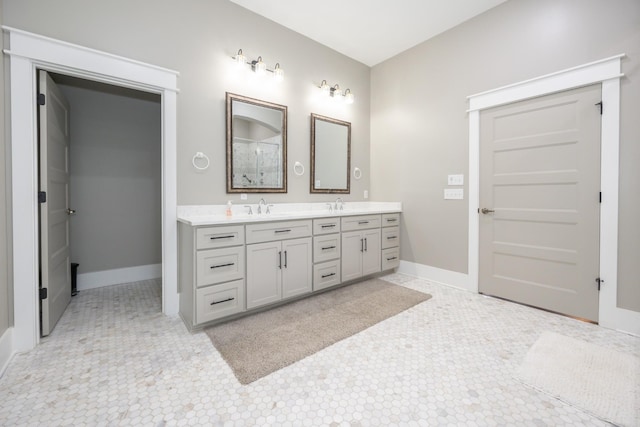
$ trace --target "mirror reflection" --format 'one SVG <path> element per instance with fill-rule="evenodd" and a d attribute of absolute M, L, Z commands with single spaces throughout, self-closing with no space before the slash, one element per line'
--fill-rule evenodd
<path fill-rule="evenodd" d="M 311 113 L 311 193 L 350 193 L 350 149 L 351 123 Z"/>
<path fill-rule="evenodd" d="M 287 192 L 286 172 L 287 112 L 287 106 L 271 103 L 234 94 L 226 93 L 227 154 L 227 192 Z"/>

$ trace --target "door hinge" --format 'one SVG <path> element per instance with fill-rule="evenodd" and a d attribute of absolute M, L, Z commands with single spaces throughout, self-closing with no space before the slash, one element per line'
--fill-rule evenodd
<path fill-rule="evenodd" d="M 39 93 L 37 99 L 38 105 L 42 105 L 41 106 L 45 105 L 45 103 L 46 99 L 45 94 Z"/>
<path fill-rule="evenodd" d="M 40 300 L 42 300 L 47 299 L 48 295 L 47 288 L 40 288 L 39 291 Z"/>
<path fill-rule="evenodd" d="M 46 192 L 42 191 L 41 191 L 39 192 L 38 193 L 38 202 L 41 203 L 46 203 Z"/>
<path fill-rule="evenodd" d="M 598 287 L 598 291 L 600 291 L 601 287 L 601 284 L 605 283 L 604 282 L 604 280 L 599 277 L 598 276 L 595 280 L 596 282 Z"/>
<path fill-rule="evenodd" d="M 603 112 L 603 102 L 601 101 L 593 105 L 599 106 L 600 110 L 600 113 L 602 116 Z"/>
<path fill-rule="evenodd" d="M 599 192 L 599 203 L 602 203 L 602 192 Z"/>

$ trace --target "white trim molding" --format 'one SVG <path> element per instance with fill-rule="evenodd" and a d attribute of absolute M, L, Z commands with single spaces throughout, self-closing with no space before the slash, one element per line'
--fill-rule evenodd
<path fill-rule="evenodd" d="M 430 282 L 463 290 L 469 290 L 470 287 L 468 282 L 470 276 L 467 274 L 456 272 L 435 267 L 401 260 L 397 272 L 411 276 L 427 280 Z"/>
<path fill-rule="evenodd" d="M 481 110 L 522 100 L 597 83 L 602 83 L 602 101 L 604 105 L 601 132 L 601 187 L 603 195 L 600 223 L 600 273 L 604 280 L 599 301 L 599 324 L 605 327 L 640 335 L 640 313 L 617 307 L 618 210 L 620 98 L 621 61 L 625 54 L 615 56 L 489 91 L 469 96 L 469 230 L 468 255 L 469 289 L 478 293 L 479 243 L 479 220 L 477 210 L 479 206 L 479 168 L 480 140 L 479 115 Z"/>
<path fill-rule="evenodd" d="M 15 353 L 13 349 L 13 327 L 9 327 L 2 335 L 0 338 L 0 379 L 6 370 Z"/>
<path fill-rule="evenodd" d="M 29 351 L 39 343 L 39 302 L 37 297 L 39 256 L 38 245 L 38 210 L 36 194 L 38 188 L 37 151 L 36 69 L 41 69 L 101 82 L 159 94 L 162 104 L 162 308 L 166 315 L 177 315 L 179 304 L 177 288 L 177 231 L 176 204 L 177 181 L 176 158 L 177 86 L 178 72 L 8 27 L 2 26 L 9 47 L 3 52 L 9 56 L 10 92 L 13 236 L 21 236 L 13 240 L 13 267 L 14 313 L 13 352 Z"/>
<path fill-rule="evenodd" d="M 123 268 L 84 273 L 77 275 L 77 287 L 78 291 L 93 289 L 102 287 L 128 283 L 159 278 L 162 277 L 162 264 L 154 264 L 150 265 L 146 265 Z"/>

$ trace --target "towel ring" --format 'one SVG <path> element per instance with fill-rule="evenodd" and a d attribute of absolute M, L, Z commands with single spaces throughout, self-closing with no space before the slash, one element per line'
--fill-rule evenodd
<path fill-rule="evenodd" d="M 362 177 L 362 173 L 360 169 L 361 168 L 355 167 L 353 173 L 354 178 L 357 180 L 358 180 Z"/>
<path fill-rule="evenodd" d="M 305 170 L 304 165 L 298 161 L 296 161 L 294 165 L 294 172 L 296 175 L 301 176 L 304 174 Z"/>
<path fill-rule="evenodd" d="M 210 165 L 210 161 L 208 157 L 208 156 L 201 152 L 196 152 L 196 153 L 193 158 L 192 161 L 193 166 L 198 170 L 207 170 Z M 198 166 L 196 163 L 196 159 L 205 159 L 206 161 L 206 165 L 204 166 Z"/>

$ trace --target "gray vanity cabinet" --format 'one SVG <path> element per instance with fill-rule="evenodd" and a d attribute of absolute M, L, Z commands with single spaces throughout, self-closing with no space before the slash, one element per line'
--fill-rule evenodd
<path fill-rule="evenodd" d="M 341 273 L 340 269 L 341 261 L 341 238 L 340 229 L 341 221 L 339 217 L 332 217 L 328 218 L 313 219 L 313 259 L 314 263 L 313 278 L 313 290 L 315 291 L 327 288 L 341 283 Z"/>
<path fill-rule="evenodd" d="M 273 303 L 312 291 L 312 237 L 290 238 L 286 237 L 310 236 L 312 231 L 311 221 L 289 221 L 287 222 L 266 223 L 247 225 L 247 244 L 246 248 L 247 258 L 247 287 L 246 300 L 247 310 Z"/>
<path fill-rule="evenodd" d="M 393 214 L 384 214 L 382 217 L 382 232 L 381 239 L 382 257 L 381 262 L 383 271 L 399 267 L 400 259 L 399 249 L 400 239 L 400 229 L 399 231 L 400 214 L 395 213 Z"/>
<path fill-rule="evenodd" d="M 381 271 L 381 215 L 366 215 L 364 216 L 346 217 L 342 219 L 342 282 L 348 281 Z"/>
<path fill-rule="evenodd" d="M 245 271 L 244 226 L 192 227 L 179 222 L 178 232 L 180 249 L 178 253 L 179 271 L 180 315 L 190 329 L 205 323 L 245 311 Z"/>

